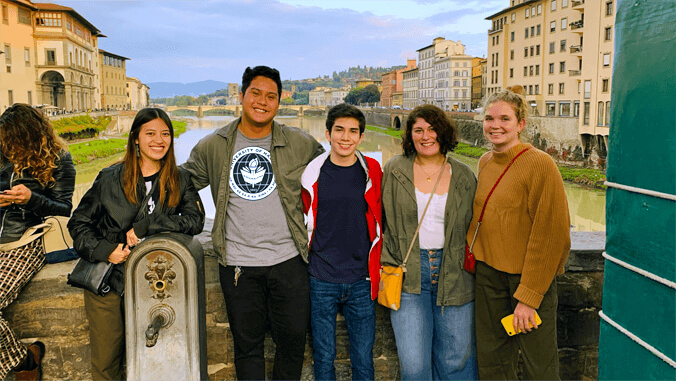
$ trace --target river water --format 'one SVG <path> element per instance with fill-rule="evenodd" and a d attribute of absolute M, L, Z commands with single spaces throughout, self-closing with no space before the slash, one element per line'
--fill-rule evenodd
<path fill-rule="evenodd" d="M 568 199 L 572 225 L 574 231 L 605 231 L 605 191 L 584 187 L 575 184 L 565 183 L 566 193 Z M 176 139 L 175 146 L 176 159 L 179 164 L 185 162 L 189 155 L 192 148 L 200 139 L 235 118 L 228 116 L 207 116 L 202 118 L 188 117 L 182 117 L 189 121 L 188 130 Z M 401 153 L 400 139 L 367 130 L 363 140 L 359 147 L 362 152 L 384 164 L 394 155 Z M 286 125 L 298 127 L 308 132 L 324 145 L 327 150 L 329 149 L 325 136 L 325 117 L 277 117 L 277 121 Z M 93 165 L 78 170 L 76 193 L 74 197 L 76 203 L 94 179 L 98 170 L 110 164 L 112 161 L 100 160 Z M 204 204 L 207 217 L 213 218 L 215 214 L 215 209 L 209 188 L 199 191 Z M 476 171 L 478 159 L 451 154 L 457 159 L 467 164 Z"/>

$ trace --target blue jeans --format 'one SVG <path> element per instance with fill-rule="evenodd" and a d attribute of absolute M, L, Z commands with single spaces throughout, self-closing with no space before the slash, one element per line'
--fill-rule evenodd
<path fill-rule="evenodd" d="M 474 301 L 458 306 L 437 306 L 437 295 L 439 272 L 441 266 L 442 250 L 421 250 L 421 294 L 402 293 L 400 309 L 396 311 L 390 311 L 391 321 L 395 337 L 399 357 L 401 380 L 477 380 L 476 349 L 474 335 Z"/>
<path fill-rule="evenodd" d="M 372 350 L 375 340 L 375 304 L 371 297 L 371 284 L 369 280 L 362 280 L 349 284 L 342 284 L 326 282 L 310 276 L 311 325 L 313 338 L 313 348 L 315 380 L 336 380 L 334 361 L 336 354 L 336 320 L 339 306 L 342 306 L 347 328 L 350 345 L 350 358 L 353 380 L 374 380 L 374 370 Z"/>

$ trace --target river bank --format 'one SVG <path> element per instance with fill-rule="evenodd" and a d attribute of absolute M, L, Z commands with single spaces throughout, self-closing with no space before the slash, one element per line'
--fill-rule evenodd
<path fill-rule="evenodd" d="M 570 166 L 557 164 L 562 177 L 564 181 L 591 187 L 598 189 L 605 190 L 607 186 L 603 185 L 606 180 L 606 176 L 604 172 L 598 169 L 575 166 Z M 455 148 L 454 153 L 468 157 L 479 158 L 489 150 L 485 148 L 473 146 L 459 141 L 459 145 Z M 383 134 L 400 139 L 404 131 L 403 129 L 397 130 L 390 128 L 371 125 L 365 126 L 368 130 Z"/>

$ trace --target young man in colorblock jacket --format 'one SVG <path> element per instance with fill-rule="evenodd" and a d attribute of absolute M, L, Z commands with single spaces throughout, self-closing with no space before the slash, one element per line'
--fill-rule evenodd
<path fill-rule="evenodd" d="M 347 325 L 353 380 L 374 380 L 372 351 L 375 339 L 375 303 L 379 282 L 380 255 L 382 246 L 381 203 L 381 185 L 382 171 L 378 162 L 356 150 L 362 140 L 365 127 L 365 117 L 358 108 L 343 103 L 330 109 L 327 117 L 325 134 L 330 144 L 330 151 L 319 156 L 309 163 L 301 178 L 303 202 L 309 237 L 309 258 L 311 321 L 313 339 L 315 380 L 335 379 L 335 369 L 333 364 L 336 354 L 336 316 L 341 305 Z"/>

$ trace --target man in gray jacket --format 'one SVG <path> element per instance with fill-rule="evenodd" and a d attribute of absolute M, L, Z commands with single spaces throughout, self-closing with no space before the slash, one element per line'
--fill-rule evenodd
<path fill-rule="evenodd" d="M 259 66 L 245 69 L 240 95 L 242 117 L 200 140 L 194 148 L 183 167 L 191 172 L 196 189 L 201 189 L 209 185 L 216 205 L 216 215 L 212 231 L 213 247 L 219 258 L 220 280 L 225 299 L 228 318 L 234 342 L 237 379 L 265 380 L 264 340 L 267 324 L 270 324 L 276 349 L 272 376 L 274 380 L 300 379 L 303 361 L 309 313 L 309 284 L 307 272 L 308 238 L 303 215 L 300 178 L 307 164 L 325 150 L 316 140 L 304 131 L 276 123 L 273 119 L 278 109 L 282 87 L 279 71 L 268 67 Z"/>

